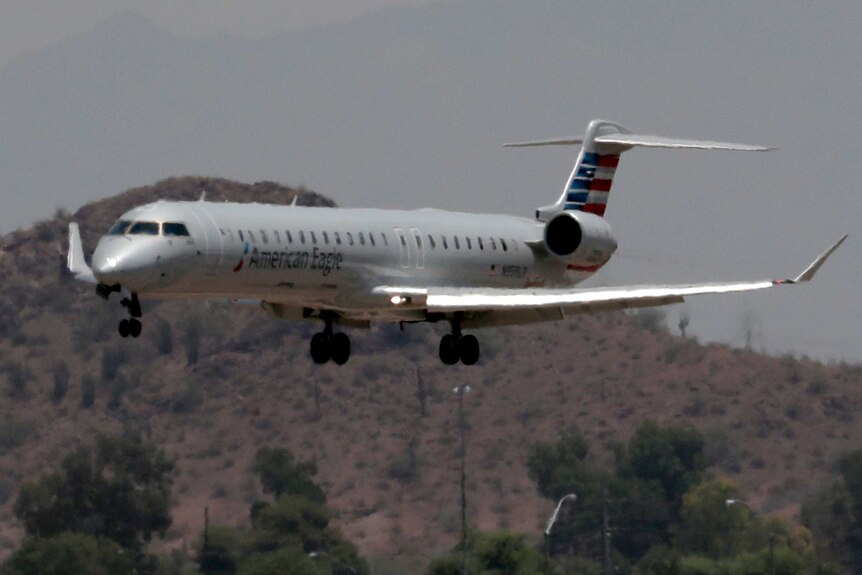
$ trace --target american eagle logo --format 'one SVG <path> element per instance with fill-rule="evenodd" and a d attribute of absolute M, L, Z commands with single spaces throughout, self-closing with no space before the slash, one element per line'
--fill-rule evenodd
<path fill-rule="evenodd" d="M 233 272 L 239 272 L 243 267 L 245 263 L 245 256 L 249 253 L 250 249 L 250 244 L 247 242 L 245 242 L 244 247 L 243 255 L 236 266 L 233 268 Z"/>

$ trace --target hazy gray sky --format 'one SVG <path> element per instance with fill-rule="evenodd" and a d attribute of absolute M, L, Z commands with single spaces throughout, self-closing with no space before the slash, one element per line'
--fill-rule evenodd
<path fill-rule="evenodd" d="M 366 13 L 393 5 L 419 5 L 427 3 L 431 0 L 145 0 L 44 0 L 18 1 L 4 2 L 0 15 L 0 67 L 20 56 L 48 47 L 64 39 L 90 31 L 100 23 L 118 12 L 133 9 L 145 15 L 159 25 L 178 35 L 204 35 L 223 33 L 251 36 L 264 36 L 287 30 L 341 23 Z"/>
<path fill-rule="evenodd" d="M 862 209 L 859 99 L 862 94 L 862 2 L 751 2 L 512 0 L 372 0 L 337 2 L 55 0 L 4 5 L 0 18 L 0 232 L 34 220 L 173 175 L 203 174 L 251 182 L 268 179 L 312 188 L 346 206 L 430 207 L 524 215 L 555 200 L 574 161 L 575 149 L 502 150 L 500 142 L 582 134 L 588 120 L 603 116 L 645 133 L 779 146 L 769 155 L 635 150 L 623 156 L 606 215 L 620 241 L 620 251 L 592 282 L 601 285 L 765 278 L 794 274 L 845 231 L 852 235 L 811 285 L 740 296 L 692 298 L 690 332 L 705 338 L 742 344 L 748 328 L 756 348 L 862 361 L 862 301 L 858 296 Z"/>

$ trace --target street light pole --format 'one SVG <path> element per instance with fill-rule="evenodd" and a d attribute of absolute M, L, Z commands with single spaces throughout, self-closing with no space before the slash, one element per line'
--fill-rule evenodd
<path fill-rule="evenodd" d="M 770 530 L 769 537 L 768 572 L 771 575 L 775 575 L 775 544 L 776 534 Z M 756 511 L 744 500 L 740 499 L 726 499 L 725 503 L 727 507 L 734 505 L 741 505 L 745 507 L 752 516 L 757 517 L 758 515 Z"/>
<path fill-rule="evenodd" d="M 570 500 L 575 501 L 577 497 L 573 492 L 562 497 L 558 502 L 546 525 L 546 527 L 543 533 L 544 537 L 544 550 L 545 554 L 544 561 L 544 574 L 547 575 L 549 564 L 549 540 L 552 529 L 557 519 L 563 503 Z"/>

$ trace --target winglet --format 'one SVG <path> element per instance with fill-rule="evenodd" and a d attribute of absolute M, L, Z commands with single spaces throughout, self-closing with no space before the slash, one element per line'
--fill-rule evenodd
<path fill-rule="evenodd" d="M 848 235 L 846 234 L 824 252 L 815 260 L 798 276 L 792 280 L 792 283 L 797 283 L 810 281 L 815 275 L 820 268 L 837 248 L 847 239 Z"/>
<path fill-rule="evenodd" d="M 69 222 L 69 248 L 67 258 L 67 267 L 77 280 L 84 281 L 90 283 L 96 283 L 96 280 L 91 269 L 85 261 L 78 224 L 74 222 Z"/>

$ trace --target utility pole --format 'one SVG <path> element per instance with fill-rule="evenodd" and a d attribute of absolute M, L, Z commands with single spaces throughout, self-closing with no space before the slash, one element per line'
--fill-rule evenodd
<path fill-rule="evenodd" d="M 471 390 L 468 385 L 462 384 L 453 390 L 458 394 L 459 408 L 459 416 L 460 452 L 460 485 L 461 507 L 462 543 L 461 575 L 467 575 L 467 559 L 468 543 L 467 520 L 466 479 L 466 429 L 464 405 L 464 395 Z"/>
<path fill-rule="evenodd" d="M 602 533 L 603 537 L 603 569 L 604 575 L 612 575 L 613 569 L 611 561 L 611 534 L 609 524 L 608 499 L 607 494 L 607 490 L 606 486 L 603 490 L 603 504 L 602 508 L 603 518 L 603 529 Z"/>
<path fill-rule="evenodd" d="M 769 536 L 769 575 L 775 575 L 775 543 L 776 535 L 773 531 Z"/>

